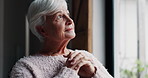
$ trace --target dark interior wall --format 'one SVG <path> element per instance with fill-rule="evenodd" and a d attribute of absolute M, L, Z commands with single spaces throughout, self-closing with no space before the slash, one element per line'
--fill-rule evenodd
<path fill-rule="evenodd" d="M 3 73 L 3 63 L 2 65 L 3 61 L 3 13 L 4 15 L 3 11 L 4 7 L 3 9 L 3 0 L 0 0 L 0 78 L 4 78 L 2 77 Z"/>
<path fill-rule="evenodd" d="M 24 56 L 25 54 L 25 19 L 26 7 L 25 2 L 26 4 L 25 0 L 4 0 L 4 17 L 3 34 L 3 38 L 4 36 L 3 41 L 4 44 L 3 49 L 4 49 L 3 54 L 3 78 L 8 78 L 8 76 L 10 73 L 11 69 L 15 63 L 19 58 Z"/>

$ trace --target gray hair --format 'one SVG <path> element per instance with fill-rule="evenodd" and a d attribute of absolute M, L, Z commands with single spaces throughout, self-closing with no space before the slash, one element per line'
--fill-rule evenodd
<path fill-rule="evenodd" d="M 28 10 L 27 19 L 28 17 L 29 27 L 34 35 L 39 38 L 39 39 L 42 43 L 43 39 L 43 37 L 37 32 L 36 27 L 36 26 L 41 25 L 43 25 L 45 21 L 44 17 L 43 16 L 48 13 L 48 14 L 52 15 L 57 11 L 59 7 L 63 6 L 67 8 L 67 4 L 65 0 L 34 0 L 31 4 Z"/>

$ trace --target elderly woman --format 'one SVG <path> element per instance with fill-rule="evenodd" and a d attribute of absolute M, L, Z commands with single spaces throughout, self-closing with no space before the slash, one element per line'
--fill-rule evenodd
<path fill-rule="evenodd" d="M 112 77 L 107 71 L 104 67 L 93 55 L 86 51 L 82 50 L 74 50 L 76 51 L 71 50 L 66 47 L 69 41 L 75 37 L 74 27 L 74 23 L 72 19 L 69 16 L 69 12 L 67 9 L 67 4 L 65 0 L 34 0 L 31 4 L 29 8 L 28 15 L 27 14 L 30 28 L 34 35 L 38 37 L 42 44 L 42 48 L 35 55 L 31 55 L 27 57 L 21 58 L 14 66 L 11 72 L 10 78 L 15 78 L 81 78 L 112 78 Z"/>

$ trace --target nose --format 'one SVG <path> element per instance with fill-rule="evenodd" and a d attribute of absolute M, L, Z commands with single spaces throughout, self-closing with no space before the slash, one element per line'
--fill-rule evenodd
<path fill-rule="evenodd" d="M 68 16 L 67 15 L 66 25 L 71 25 L 73 22 L 73 20 Z"/>

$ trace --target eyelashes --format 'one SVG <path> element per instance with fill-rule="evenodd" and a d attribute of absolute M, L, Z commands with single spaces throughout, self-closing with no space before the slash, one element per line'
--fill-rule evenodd
<path fill-rule="evenodd" d="M 63 17 L 63 15 L 59 15 L 58 14 L 57 19 L 62 19 Z"/>
<path fill-rule="evenodd" d="M 66 20 L 71 18 L 69 14 L 57 14 L 56 16 L 56 20 L 59 21 Z"/>

